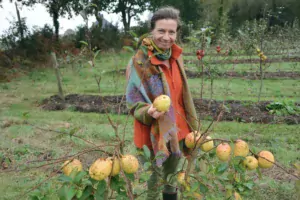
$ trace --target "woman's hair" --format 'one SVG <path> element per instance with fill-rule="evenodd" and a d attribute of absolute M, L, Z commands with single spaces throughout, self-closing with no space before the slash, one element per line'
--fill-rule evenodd
<path fill-rule="evenodd" d="M 171 19 L 176 21 L 177 23 L 177 32 L 180 29 L 181 25 L 180 15 L 180 11 L 179 10 L 174 8 L 175 7 L 168 6 L 167 7 L 163 7 L 159 9 L 155 12 L 154 13 L 151 19 L 150 26 L 150 27 L 152 31 L 155 27 L 155 25 L 158 20 L 167 19 Z"/>

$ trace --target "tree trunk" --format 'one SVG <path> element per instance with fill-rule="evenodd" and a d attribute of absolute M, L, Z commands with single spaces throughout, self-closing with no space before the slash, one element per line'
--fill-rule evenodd
<path fill-rule="evenodd" d="M 211 71 L 210 73 L 210 83 L 211 83 L 210 87 L 211 85 L 210 98 L 208 106 L 208 110 L 209 108 L 210 110 L 212 101 L 213 93 L 213 87 L 214 77 L 212 77 Z"/>
<path fill-rule="evenodd" d="M 102 26 L 102 22 L 103 18 L 99 16 L 99 9 L 97 8 L 93 8 L 95 9 L 94 14 L 95 17 L 98 23 L 98 26 L 101 30 Z"/>
<path fill-rule="evenodd" d="M 64 100 L 64 96 L 62 88 L 61 77 L 59 72 L 58 63 L 57 61 L 55 52 L 51 52 L 51 55 L 53 67 L 55 71 L 56 79 L 57 77 L 58 93 L 59 97 L 63 100 Z"/>
<path fill-rule="evenodd" d="M 24 31 L 23 26 L 21 20 L 20 14 L 16 1 L 15 3 L 16 11 L 17 15 L 19 28 L 18 29 L 20 35 L 21 43 L 22 44 L 23 44 L 24 36 Z"/>
<path fill-rule="evenodd" d="M 263 76 L 264 76 L 262 64 L 263 64 L 262 61 L 262 59 L 260 59 L 260 64 L 259 68 L 260 72 L 260 84 L 258 96 L 258 104 L 260 101 L 261 96 L 263 85 Z M 262 52 L 263 50 L 263 37 L 262 35 L 260 43 L 260 48 Z"/>
<path fill-rule="evenodd" d="M 127 13 L 127 28 L 128 32 L 130 28 L 131 17 L 133 16 L 130 16 L 130 8 L 128 8 Z"/>
<path fill-rule="evenodd" d="M 122 20 L 124 28 L 124 32 L 126 33 L 130 30 L 129 29 L 127 21 L 127 16 L 125 10 L 121 12 L 122 16 Z"/>
<path fill-rule="evenodd" d="M 218 10 L 218 24 L 216 32 L 217 38 L 219 37 L 222 24 L 222 22 L 221 22 L 223 19 L 223 9 L 224 5 L 223 4 L 223 0 L 220 0 L 220 6 Z"/>
<path fill-rule="evenodd" d="M 58 19 L 59 17 L 58 10 L 52 10 L 52 13 L 53 17 L 52 15 L 53 20 L 53 24 L 55 28 L 55 39 L 57 43 L 59 40 L 59 23 Z"/>
<path fill-rule="evenodd" d="M 200 100 L 202 106 L 203 101 L 203 97 L 204 83 L 204 64 L 202 60 L 201 64 L 202 64 L 201 70 L 202 68 L 202 80 L 201 85 L 200 96 Z"/>

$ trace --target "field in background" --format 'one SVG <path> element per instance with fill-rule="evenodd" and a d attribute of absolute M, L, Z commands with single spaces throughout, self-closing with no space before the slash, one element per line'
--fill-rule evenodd
<path fill-rule="evenodd" d="M 1 158 L 12 160 L 8 168 L 21 170 L 16 172 L 0 171 L 1 175 L 0 192 L 3 199 L 16 199 L 16 196 L 23 194 L 36 184 L 45 178 L 63 163 L 58 163 L 53 165 L 25 170 L 26 167 L 40 166 L 45 161 L 69 154 L 73 154 L 91 146 L 78 139 L 47 130 L 68 131 L 78 127 L 77 135 L 98 145 L 106 145 L 114 139 L 114 132 L 105 114 L 74 112 L 71 108 L 63 111 L 45 111 L 40 108 L 42 101 L 57 93 L 56 79 L 52 69 L 41 69 L 31 71 L 10 82 L 0 84 L 0 120 L 3 124 L 0 129 L 1 135 L 0 146 Z M 299 160 L 300 147 L 298 138 L 300 133 L 298 125 L 241 123 L 237 122 L 219 122 L 215 128 L 212 136 L 218 138 L 232 139 L 241 138 L 249 142 L 250 146 L 256 150 L 268 149 L 273 152 L 277 161 L 286 168 L 293 168 L 293 164 Z M 93 75 L 102 77 L 100 85 L 100 95 L 116 95 L 125 94 L 126 80 L 124 74 L 115 72 L 125 68 L 131 55 L 128 53 L 112 54 L 100 54 L 94 70 L 85 65 L 81 68 L 77 66 L 72 70 L 68 64 L 61 69 L 64 93 L 69 94 L 88 94 L 99 95 L 99 89 Z M 245 199 L 296 199 L 295 190 L 292 176 L 287 174 L 275 166 L 270 170 L 263 171 L 263 180 L 256 179 L 257 184 Z M 229 86 L 227 85 L 230 78 L 220 77 L 215 80 L 213 99 L 223 100 L 225 92 L 229 92 L 228 99 L 257 101 L 258 81 L 239 78 L 233 78 Z M 265 79 L 262 95 L 262 100 L 282 100 L 288 98 L 300 103 L 300 79 Z M 132 140 L 132 117 L 124 115 L 111 115 L 112 119 L 120 125 L 119 130 L 125 132 L 126 144 L 126 151 L 134 153 L 135 149 Z M 283 63 L 272 63 L 267 71 L 285 71 L 300 72 L 300 63 Z M 101 152 L 94 152 L 80 157 L 86 169 L 96 158 L 101 156 Z M 201 78 L 188 80 L 194 97 L 199 97 Z M 253 64 L 239 64 L 233 69 L 240 73 L 247 71 L 254 71 L 258 68 Z M 58 199 L 53 189 L 59 186 L 57 180 L 53 178 L 49 187 L 49 199 Z M 209 79 L 206 79 L 204 87 L 204 98 L 209 98 L 210 84 Z M 135 192 L 141 192 L 144 187 L 134 182 Z M 231 70 L 232 65 L 222 65 L 220 71 Z M 195 71 L 200 69 L 188 64 L 187 68 Z M 208 126 L 209 121 L 203 121 L 204 127 Z M 23 124 L 24 118 L 31 124 Z M 37 159 L 41 162 L 31 162 Z"/>

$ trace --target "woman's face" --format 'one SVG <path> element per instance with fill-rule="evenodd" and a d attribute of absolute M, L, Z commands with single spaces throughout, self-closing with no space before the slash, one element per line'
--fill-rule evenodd
<path fill-rule="evenodd" d="M 154 42 L 160 49 L 165 50 L 170 48 L 175 42 L 177 34 L 177 21 L 172 19 L 163 19 L 156 21 L 155 26 L 156 27 L 152 30 L 153 40 Z"/>

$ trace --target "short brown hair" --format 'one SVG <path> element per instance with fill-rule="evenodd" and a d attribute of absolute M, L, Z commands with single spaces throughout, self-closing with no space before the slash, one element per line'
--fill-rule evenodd
<path fill-rule="evenodd" d="M 180 15 L 180 11 L 179 10 L 175 8 L 170 6 L 166 6 L 159 9 L 155 12 L 154 13 L 151 19 L 150 26 L 150 27 L 152 31 L 155 27 L 156 23 L 158 20 L 167 19 L 171 19 L 176 21 L 177 23 L 177 32 L 180 29 L 181 25 Z"/>

